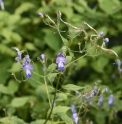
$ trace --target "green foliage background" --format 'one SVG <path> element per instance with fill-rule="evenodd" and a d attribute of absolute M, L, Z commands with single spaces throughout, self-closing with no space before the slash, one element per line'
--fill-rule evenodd
<path fill-rule="evenodd" d="M 4 0 L 5 11 L 0 10 L 0 116 L 2 117 L 0 120 L 2 123 L 7 124 L 8 116 L 11 117 L 10 122 L 12 124 L 23 124 L 27 123 L 34 124 L 39 124 L 43 123 L 47 113 L 48 108 L 49 109 L 45 87 L 37 83 L 31 79 L 26 82 L 18 83 L 11 74 L 11 72 L 17 72 L 17 77 L 21 78 L 19 65 L 15 63 L 14 59 L 16 55 L 15 51 L 12 51 L 10 48 L 14 46 L 19 48 L 20 50 L 24 49 L 27 50 L 31 58 L 34 62 L 35 71 L 40 74 L 44 72 L 42 70 L 42 66 L 37 60 L 37 56 L 43 53 L 46 55 L 50 62 L 55 60 L 56 55 L 59 51 L 63 44 L 58 34 L 55 30 L 48 26 L 44 24 L 42 18 L 38 17 L 38 12 L 42 12 L 43 14 L 47 14 L 51 17 L 56 21 L 56 13 L 59 9 L 61 11 L 63 20 L 76 26 L 81 27 L 83 21 L 87 22 L 90 25 L 95 28 L 98 32 L 103 31 L 106 37 L 110 38 L 110 42 L 106 46 L 111 49 L 116 51 L 122 61 L 122 0 L 30 0 Z M 101 55 L 97 57 L 86 57 L 82 59 L 77 62 L 77 66 L 74 71 L 68 72 L 69 74 L 67 78 L 68 81 L 61 83 L 64 84 L 73 84 L 81 86 L 89 85 L 93 86 L 96 81 L 100 82 L 99 85 L 101 87 L 106 87 L 110 90 L 108 94 L 114 93 L 115 97 L 115 105 L 114 110 L 122 111 L 122 80 L 115 64 L 113 64 L 115 61 L 114 55 L 103 52 L 101 51 Z M 101 108 L 97 107 L 97 103 L 92 106 L 88 108 L 91 110 L 85 116 L 85 118 L 91 120 L 97 124 L 119 124 L 122 120 L 122 115 L 119 115 L 116 117 L 113 116 L 113 111 L 107 105 L 107 94 L 105 97 L 105 105 Z M 73 47 L 74 49 L 78 48 L 77 42 L 83 40 L 80 36 L 74 40 Z M 42 79 L 37 76 L 33 74 L 33 78 L 43 83 L 44 83 Z M 67 96 L 64 96 L 65 102 L 61 105 L 68 105 L 69 101 Z M 60 30 L 67 30 L 66 26 L 62 25 Z M 67 32 L 61 34 L 65 37 L 67 37 Z M 91 33 L 90 29 L 86 27 L 86 30 Z M 49 89 L 49 91 L 51 94 L 53 89 Z M 80 55 L 75 53 L 75 57 Z M 59 94 L 61 97 L 64 95 Z M 15 115 L 12 117 L 10 116 Z"/>

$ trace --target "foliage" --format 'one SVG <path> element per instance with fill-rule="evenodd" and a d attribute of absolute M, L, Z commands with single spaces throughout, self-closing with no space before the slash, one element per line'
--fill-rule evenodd
<path fill-rule="evenodd" d="M 76 110 L 79 114 L 79 123 L 92 124 L 90 123 L 105 124 L 117 124 L 121 122 L 122 104 L 122 90 L 121 86 L 122 80 L 121 75 L 116 64 L 112 64 L 118 60 L 122 61 L 122 45 L 121 40 L 122 26 L 121 22 L 122 18 L 122 0 L 88 0 L 90 1 L 82 0 L 37 0 L 39 1 L 31 0 L 24 0 L 18 1 L 12 0 L 10 1 L 4 0 L 5 10 L 0 10 L 0 69 L 0 112 L 1 117 L 0 122 L 4 124 L 24 124 L 28 123 L 33 124 L 44 124 L 46 119 L 48 119 L 47 123 L 51 124 L 53 120 L 53 124 L 64 123 L 75 123 L 72 118 L 71 105 L 72 103 L 76 105 Z M 21 68 L 21 63 L 16 63 L 14 59 L 17 53 L 11 48 L 13 47 L 19 48 L 20 51 L 25 50 L 22 54 L 22 58 L 28 53 L 31 59 L 31 63 L 34 67 L 32 73 L 32 77 L 26 80 L 26 74 Z M 56 63 L 56 56 L 58 52 L 62 52 L 67 61 L 64 65 L 64 71 L 59 71 Z M 92 104 L 82 102 L 84 94 L 89 98 L 91 93 L 94 89 L 94 86 L 97 86 L 98 91 L 93 100 Z M 114 94 L 114 105 L 111 107 L 108 106 L 108 97 L 110 94 Z M 100 31 L 104 31 L 104 37 L 109 37 L 109 43 L 101 45 L 103 42 L 103 37 L 99 37 Z M 103 106 L 98 106 L 99 94 L 103 94 Z M 43 62 L 40 57 L 42 53 L 46 55 L 46 58 Z M 109 92 L 105 93 L 102 93 L 102 90 L 107 87 Z M 39 17 L 37 13 L 41 12 L 44 17 Z M 97 44 L 93 41 L 97 40 Z M 47 68 L 46 74 L 44 73 Z M 56 28 L 51 28 L 56 26 Z M 57 87 L 57 82 L 59 83 Z"/>

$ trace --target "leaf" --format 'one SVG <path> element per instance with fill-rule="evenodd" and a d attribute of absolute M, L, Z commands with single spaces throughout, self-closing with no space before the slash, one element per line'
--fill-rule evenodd
<path fill-rule="evenodd" d="M 27 49 L 32 51 L 37 49 L 36 48 L 34 45 L 35 44 L 30 43 L 26 43 L 25 45 L 25 49 L 26 47 Z"/>
<path fill-rule="evenodd" d="M 17 99 L 17 97 L 13 99 L 11 103 L 11 106 L 16 107 L 22 107 L 23 106 L 29 101 L 30 97 L 19 97 L 21 98 L 18 97 Z"/>
<path fill-rule="evenodd" d="M 12 65 L 12 67 L 7 71 L 10 72 L 19 72 L 22 66 L 19 62 L 16 63 Z"/>
<path fill-rule="evenodd" d="M 62 112 L 56 114 L 67 124 L 72 124 L 73 122 L 71 118 L 67 116 L 68 115 Z"/>
<path fill-rule="evenodd" d="M 0 118 L 0 122 L 3 124 L 28 124 L 26 123 L 21 119 L 17 118 L 19 117 L 13 116 L 12 117 L 8 117 Z"/>
<path fill-rule="evenodd" d="M 0 84 L 0 93 L 7 94 L 8 95 L 12 95 L 12 92 L 9 90 L 10 89 L 2 84 Z"/>
<path fill-rule="evenodd" d="M 67 95 L 63 93 L 57 93 L 56 101 L 63 101 L 67 99 Z"/>
<path fill-rule="evenodd" d="M 56 77 L 58 73 L 52 73 L 47 76 L 49 77 L 47 77 L 50 82 L 53 83 L 54 79 L 55 81 L 55 77 Z"/>
<path fill-rule="evenodd" d="M 85 87 L 81 87 L 73 84 L 69 84 L 65 85 L 61 88 L 68 90 L 74 91 L 79 90 L 84 88 Z"/>
<path fill-rule="evenodd" d="M 56 106 L 55 108 L 54 106 L 53 113 L 54 114 L 56 114 L 62 112 L 62 113 L 66 113 L 70 108 L 71 107 L 63 106 Z"/>
<path fill-rule="evenodd" d="M 98 0 L 100 8 L 105 12 L 108 14 L 112 14 L 111 15 L 119 11 L 120 11 L 121 7 L 121 4 L 119 0 Z"/>
<path fill-rule="evenodd" d="M 56 69 L 57 68 L 57 64 L 53 63 L 50 65 L 49 65 L 48 69 L 52 71 Z"/>
<path fill-rule="evenodd" d="M 25 2 L 19 6 L 15 11 L 16 14 L 21 14 L 26 11 L 35 7 L 34 4 L 33 4 L 29 2 Z"/>
<path fill-rule="evenodd" d="M 71 62 L 72 58 L 72 56 L 66 56 L 67 63 Z"/>
<path fill-rule="evenodd" d="M 14 93 L 19 89 L 19 83 L 14 80 L 10 80 L 8 84 L 8 87 L 11 92 Z"/>
<path fill-rule="evenodd" d="M 31 124 L 44 124 L 45 120 L 43 119 L 39 119 L 41 120 L 37 120 L 30 123 Z M 52 121 L 47 120 L 49 121 L 45 124 L 52 124 Z M 59 124 L 57 123 L 53 121 L 53 124 Z"/>

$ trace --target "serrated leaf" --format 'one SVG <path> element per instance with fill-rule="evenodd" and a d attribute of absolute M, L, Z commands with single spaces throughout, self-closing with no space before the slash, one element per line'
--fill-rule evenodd
<path fill-rule="evenodd" d="M 57 64 L 53 63 L 50 65 L 49 65 L 48 69 L 53 71 L 54 70 L 57 68 Z"/>
<path fill-rule="evenodd" d="M 57 93 L 56 100 L 57 101 L 63 101 L 67 99 L 67 95 L 63 93 Z"/>
<path fill-rule="evenodd" d="M 56 114 L 67 124 L 72 124 L 73 122 L 71 118 L 67 116 L 68 115 L 62 112 Z"/>
<path fill-rule="evenodd" d="M 74 91 L 79 90 L 84 88 L 85 87 L 81 87 L 73 84 L 69 84 L 65 85 L 61 88 L 68 90 Z"/>
<path fill-rule="evenodd" d="M 49 74 L 47 78 L 48 78 L 48 79 L 51 83 L 55 80 L 55 76 L 56 77 L 58 73 L 53 73 Z"/>

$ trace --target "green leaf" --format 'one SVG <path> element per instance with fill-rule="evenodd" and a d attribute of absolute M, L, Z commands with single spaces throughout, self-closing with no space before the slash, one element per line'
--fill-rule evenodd
<path fill-rule="evenodd" d="M 91 66 L 92 64 L 93 69 L 97 71 L 98 72 L 103 73 L 104 72 L 104 68 L 108 63 L 109 60 L 108 59 L 104 57 L 100 57 L 100 58 L 93 62 L 92 62 Z"/>
<path fill-rule="evenodd" d="M 51 82 L 52 84 L 55 79 L 58 73 L 52 73 L 47 76 L 49 77 L 47 77 L 50 82 Z"/>
<path fill-rule="evenodd" d="M 3 124 L 28 124 L 26 123 L 22 120 L 16 117 L 17 116 L 11 116 L 13 117 L 8 117 L 0 118 L 0 122 Z"/>
<path fill-rule="evenodd" d="M 19 6 L 15 11 L 16 14 L 22 14 L 22 13 L 35 7 L 34 4 L 33 4 L 29 2 L 25 2 Z"/>
<path fill-rule="evenodd" d="M 54 114 L 56 114 L 62 112 L 62 113 L 66 113 L 70 108 L 71 107 L 63 106 L 56 106 L 55 108 L 54 106 L 53 113 Z"/>
<path fill-rule="evenodd" d="M 46 35 L 44 38 L 45 41 L 48 46 L 55 51 L 59 51 L 59 50 L 61 46 L 61 40 L 58 34 L 54 34 L 53 31 L 45 30 L 44 31 Z"/>
<path fill-rule="evenodd" d="M 108 14 L 112 14 L 111 15 L 121 10 L 122 6 L 121 8 L 121 4 L 119 0 L 98 0 L 100 8 L 105 12 Z"/>
<path fill-rule="evenodd" d="M 38 120 L 37 120 L 30 123 L 31 124 L 44 124 L 45 120 L 44 119 L 40 120 L 42 119 Z M 45 124 L 52 124 L 52 121 L 47 120 L 49 121 Z M 59 124 L 57 123 L 53 121 L 53 124 Z"/>
<path fill-rule="evenodd" d="M 30 43 L 26 43 L 25 45 L 25 49 L 26 47 L 27 49 L 32 51 L 37 49 L 36 48 L 34 45 L 35 44 Z"/>
<path fill-rule="evenodd" d="M 0 93 L 7 94 L 8 95 L 12 95 L 12 92 L 9 90 L 10 89 L 2 84 L 0 84 Z"/>
<path fill-rule="evenodd" d="M 71 62 L 72 58 L 72 56 L 66 56 L 67 63 Z"/>
<path fill-rule="evenodd" d="M 14 80 L 10 80 L 8 84 L 8 87 L 11 92 L 14 93 L 19 89 L 19 83 Z"/>
<path fill-rule="evenodd" d="M 49 65 L 48 69 L 52 71 L 56 69 L 57 68 L 57 64 L 53 63 L 50 65 Z"/>
<path fill-rule="evenodd" d="M 13 99 L 11 103 L 11 106 L 16 107 L 22 107 L 23 106 L 29 101 L 30 97 L 19 97 L 21 98 L 18 97 L 17 99 L 17 97 Z"/>
<path fill-rule="evenodd" d="M 68 115 L 62 112 L 56 114 L 67 124 L 72 124 L 73 122 L 71 118 L 67 116 Z"/>
<path fill-rule="evenodd" d="M 73 84 L 69 84 L 65 85 L 61 88 L 68 90 L 74 91 L 79 90 L 84 88 L 85 87 L 81 87 Z"/>
<path fill-rule="evenodd" d="M 12 67 L 7 71 L 10 72 L 19 72 L 22 66 L 19 62 L 16 63 L 12 65 Z"/>
<path fill-rule="evenodd" d="M 56 101 L 63 101 L 67 99 L 67 95 L 63 93 L 57 93 L 56 97 Z"/>

